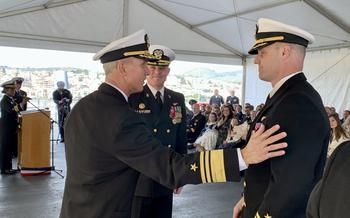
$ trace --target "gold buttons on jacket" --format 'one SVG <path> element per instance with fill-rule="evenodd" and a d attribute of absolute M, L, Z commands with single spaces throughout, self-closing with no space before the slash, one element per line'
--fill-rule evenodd
<path fill-rule="evenodd" d="M 156 133 L 157 131 L 157 129 L 153 129 L 153 132 Z"/>
<path fill-rule="evenodd" d="M 169 133 L 170 133 L 170 129 L 167 129 L 166 132 Z"/>
<path fill-rule="evenodd" d="M 173 147 L 169 144 L 168 147 L 169 148 Z"/>

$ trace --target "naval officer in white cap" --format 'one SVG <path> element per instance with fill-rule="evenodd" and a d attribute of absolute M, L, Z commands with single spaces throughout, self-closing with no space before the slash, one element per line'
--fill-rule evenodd
<path fill-rule="evenodd" d="M 250 218 L 254 217 L 263 218 L 279 217 L 288 218 L 301 218 L 305 217 L 306 206 L 310 192 L 316 183 L 321 178 L 326 158 L 327 148 L 329 140 L 329 124 L 320 95 L 307 81 L 302 71 L 306 47 L 314 41 L 314 37 L 309 33 L 299 28 L 273 20 L 261 18 L 257 22 L 256 41 L 249 53 L 256 54 L 254 63 L 258 65 L 259 79 L 272 83 L 272 89 L 268 96 L 264 107 L 252 124 L 247 137 L 247 141 L 251 138 L 250 134 L 263 123 L 268 127 L 278 123 L 287 134 L 286 140 L 288 144 L 285 156 L 268 160 L 258 164 L 250 165 L 246 171 L 244 185 L 244 197 L 234 206 L 233 218 L 239 217 Z"/>
<path fill-rule="evenodd" d="M 82 217 L 87 218 L 104 217 L 108 218 L 113 217 L 123 218 L 136 217 L 131 214 L 131 207 L 137 181 L 141 173 L 171 189 L 181 187 L 185 184 L 192 184 L 240 180 L 237 150 L 218 150 L 186 155 L 182 155 L 163 145 L 152 135 L 140 116 L 131 109 L 128 103 L 128 97 L 133 93 L 143 91 L 143 83 L 148 72 L 147 61 L 155 61 L 154 57 L 149 54 L 146 31 L 140 31 L 127 37 L 120 39 L 109 44 L 94 56 L 95 60 L 101 60 L 106 75 L 105 82 L 101 84 L 98 90 L 81 99 L 73 108 L 66 122 L 65 129 L 65 142 L 67 169 L 67 174 L 60 218 Z M 285 133 L 272 137 L 268 137 L 279 129 L 275 127 L 264 132 L 260 129 L 248 144 L 247 148 L 242 150 L 242 157 L 247 164 L 256 163 L 275 156 L 283 155 L 285 151 L 273 151 L 285 147 L 285 143 L 270 144 L 285 137 Z M 173 117 L 176 125 L 178 117 Z"/>
<path fill-rule="evenodd" d="M 157 58 L 158 61 L 148 62 L 148 74 L 146 78 L 147 84 L 145 84 L 142 92 L 131 95 L 129 99 L 130 104 L 135 111 L 139 113 L 155 137 L 161 141 L 162 145 L 170 148 L 181 154 L 187 153 L 186 138 L 186 116 L 184 95 L 178 92 L 169 89 L 164 86 L 170 71 L 169 65 L 175 58 L 175 52 L 171 49 L 165 46 L 159 45 L 150 45 L 149 52 Z M 135 191 L 135 196 L 133 202 L 133 213 L 138 214 L 139 217 L 144 218 L 150 217 L 155 218 L 172 218 L 173 190 L 168 188 L 156 182 L 144 175 L 140 175 Z M 175 193 L 179 193 L 181 188 L 174 190 Z"/>

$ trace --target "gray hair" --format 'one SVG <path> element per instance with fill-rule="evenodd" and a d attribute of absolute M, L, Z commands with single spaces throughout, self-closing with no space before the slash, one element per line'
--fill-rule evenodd
<path fill-rule="evenodd" d="M 107 75 L 112 72 L 116 69 L 116 66 L 117 62 L 115 61 L 111 61 L 113 62 L 108 62 L 103 64 L 103 68 L 105 72 L 105 75 Z"/>

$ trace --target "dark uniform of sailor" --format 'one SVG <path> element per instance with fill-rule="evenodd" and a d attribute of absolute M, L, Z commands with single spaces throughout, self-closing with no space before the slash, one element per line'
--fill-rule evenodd
<path fill-rule="evenodd" d="M 196 153 L 188 155 L 182 155 L 162 144 L 153 134 L 145 124 L 141 115 L 136 113 L 130 106 L 124 93 L 116 87 L 104 82 L 96 91 L 81 99 L 72 110 L 66 122 L 65 128 L 66 132 L 65 143 L 67 167 L 67 174 L 60 218 L 81 217 L 106 217 L 130 218 L 132 202 L 140 173 L 171 189 L 177 188 L 189 184 L 231 181 L 240 179 L 237 153 L 236 149 L 230 150 L 219 150 Z M 95 55 L 94 59 L 100 59 L 102 63 L 106 63 L 128 57 L 142 58 L 149 52 L 144 31 L 140 31 L 108 45 Z"/>
<path fill-rule="evenodd" d="M 59 88 L 53 92 L 53 99 L 57 106 L 58 114 L 58 119 L 59 131 L 61 138 L 61 142 L 65 141 L 64 140 L 64 123 L 66 118 L 71 110 L 70 105 L 72 102 L 72 96 L 71 92 L 67 89 L 62 88 L 62 89 Z M 59 84 L 60 82 L 56 83 Z M 61 82 L 61 83 L 65 84 L 62 82 Z"/>
<path fill-rule="evenodd" d="M 129 102 L 136 113 L 140 114 L 148 127 L 156 138 L 159 139 L 163 146 L 173 149 L 178 153 L 183 154 L 187 154 L 186 135 L 186 116 L 184 95 L 180 93 L 170 90 L 163 86 L 159 91 L 150 85 L 154 82 L 151 78 L 147 78 L 150 84 L 145 85 L 143 92 L 134 94 L 129 97 Z M 135 196 L 133 204 L 133 213 L 142 218 L 150 217 L 155 218 L 172 218 L 173 190 L 166 187 L 141 174 L 138 180 L 135 192 Z M 175 53 L 170 49 L 164 46 L 158 45 L 150 45 L 149 52 L 154 55 L 159 55 L 158 61 L 147 63 L 153 69 L 155 74 L 164 74 L 169 73 L 169 65 L 175 58 Z M 160 93 L 158 98 L 157 92 Z M 162 85 L 157 83 L 156 85 Z"/>
<path fill-rule="evenodd" d="M 244 193 L 245 206 L 242 212 L 244 218 L 304 218 L 308 199 L 313 187 L 321 178 L 325 162 L 330 130 L 329 123 L 321 98 L 317 92 L 306 80 L 306 78 L 302 72 L 297 72 L 285 81 L 272 97 L 268 97 L 264 107 L 252 123 L 246 140 L 249 141 L 252 130 L 259 128 L 260 124 L 264 123 L 267 129 L 278 123 L 281 127 L 280 131 L 284 131 L 288 134 L 285 140 L 288 144 L 286 151 L 286 155 L 268 160 L 258 164 L 251 164 L 245 172 Z M 276 29 L 276 32 L 257 32 L 256 37 L 256 43 L 250 53 L 255 55 L 259 46 L 265 46 L 277 41 L 293 43 L 298 43 L 301 37 L 283 32 L 293 28 L 284 24 L 266 19 L 259 19 L 258 24 L 259 29 L 265 25 L 271 25 L 271 29 Z M 307 46 L 309 41 L 303 38 L 302 45 Z M 283 29 L 283 31 L 277 31 L 277 29 Z"/>
<path fill-rule="evenodd" d="M 11 95 L 5 94 L 1 101 L 1 139 L 0 144 L 1 148 L 0 153 L 1 157 L 0 158 L 1 162 L 0 165 L 2 174 L 13 174 L 12 167 L 12 156 L 16 154 L 13 153 L 15 149 L 17 152 L 17 141 L 18 119 L 18 112 L 20 111 L 20 107 L 13 99 Z M 4 91 L 2 92 L 7 93 L 6 89 L 12 89 L 14 94 L 15 85 L 13 81 L 9 81 L 2 84 Z"/>
<path fill-rule="evenodd" d="M 186 138 L 186 117 L 184 101 L 184 96 L 180 93 L 164 88 L 164 102 L 161 110 L 157 107 L 157 103 L 153 94 L 146 84 L 142 93 L 130 96 L 129 101 L 135 111 L 140 114 L 143 119 L 146 123 L 147 127 L 152 131 L 154 136 L 159 139 L 162 145 L 170 148 L 181 154 L 187 153 Z M 144 175 L 140 175 L 137 184 L 135 192 L 135 196 L 152 198 L 153 200 L 158 202 L 159 207 L 147 208 L 150 210 L 157 210 L 157 215 L 164 214 L 156 217 L 168 217 L 169 213 L 171 218 L 172 204 L 172 196 L 173 190 L 166 187 L 152 180 Z"/>
<path fill-rule="evenodd" d="M 199 112 L 198 114 L 193 116 L 189 123 L 187 127 L 187 139 L 188 143 L 194 143 L 200 134 L 206 123 L 206 119 L 204 115 L 203 115 Z"/>
<path fill-rule="evenodd" d="M 17 104 L 19 104 L 23 102 L 23 99 L 27 97 L 27 92 L 24 91 L 20 89 L 18 91 L 16 88 L 15 94 L 13 98 Z M 16 86 L 20 86 L 20 88 L 24 80 L 22 77 L 16 77 L 11 80 L 15 81 Z M 25 104 L 22 104 L 21 111 L 26 111 L 27 109 L 27 103 L 23 103 Z"/>

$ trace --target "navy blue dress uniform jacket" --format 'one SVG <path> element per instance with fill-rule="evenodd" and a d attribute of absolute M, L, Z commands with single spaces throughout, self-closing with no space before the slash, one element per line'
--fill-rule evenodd
<path fill-rule="evenodd" d="M 132 94 L 129 98 L 129 103 L 136 113 L 139 113 L 145 122 L 148 128 L 152 131 L 154 136 L 162 143 L 162 145 L 170 148 L 181 154 L 187 153 L 186 132 L 186 114 L 183 94 L 171 90 L 166 88 L 164 90 L 164 96 L 162 109 L 160 111 L 153 93 L 146 84 L 142 93 Z M 136 196 L 149 197 L 157 197 L 172 194 L 173 191 L 154 181 L 144 175 L 140 175 L 137 185 L 135 193 Z M 175 113 L 182 118 L 176 119 L 175 117 Z"/>
<path fill-rule="evenodd" d="M 18 119 L 18 113 L 20 110 L 20 106 L 10 97 L 5 94 L 1 100 L 1 127 L 0 131 L 2 136 L 0 143 L 1 148 L 0 155 L 1 166 L 0 167 L 2 171 L 12 169 L 12 155 L 17 155 L 17 141 Z"/>
<path fill-rule="evenodd" d="M 244 186 L 245 186 L 244 195 L 246 206 L 243 210 L 243 218 L 261 217 L 284 218 L 300 218 L 305 217 L 306 207 L 309 195 L 317 182 L 321 178 L 326 158 L 330 130 L 328 118 L 325 112 L 322 101 L 318 93 L 307 81 L 303 73 L 300 73 L 287 80 L 274 95 L 271 99 L 268 99 L 264 107 L 252 124 L 247 137 L 248 142 L 253 129 L 258 127 L 260 123 L 264 123 L 267 129 L 276 124 L 281 126 L 280 131 L 286 131 L 287 137 L 282 140 L 287 142 L 289 146 L 285 149 L 286 155 L 279 157 L 270 159 L 259 164 L 251 164 L 246 171 Z"/>
<path fill-rule="evenodd" d="M 329 159 L 327 163 L 323 177 L 315 187 L 310 196 L 307 209 L 307 218 L 344 218 L 349 217 L 350 213 L 350 141 L 347 141 L 338 146 L 332 154 Z"/>
<path fill-rule="evenodd" d="M 25 91 L 21 90 L 17 91 L 16 91 L 14 96 L 13 98 L 17 104 L 20 104 L 23 100 L 26 96 L 27 98 L 27 93 Z M 23 105 L 23 108 L 19 108 L 22 110 L 20 111 L 26 111 L 27 107 L 27 103 Z"/>
<path fill-rule="evenodd" d="M 65 143 L 67 167 L 67 174 L 60 218 L 110 217 L 127 218 L 131 217 L 131 207 L 137 181 L 140 173 L 145 175 L 171 189 L 181 187 L 186 184 L 196 184 L 201 183 L 239 180 L 239 169 L 237 153 L 236 149 L 230 150 L 219 150 L 183 155 L 179 154 L 163 145 L 153 136 L 139 115 L 132 110 L 122 94 L 110 85 L 103 83 L 98 90 L 81 99 L 73 108 L 67 120 L 65 128 L 66 134 Z"/>
<path fill-rule="evenodd" d="M 206 123 L 206 119 L 205 116 L 200 113 L 196 114 L 198 115 L 193 116 L 188 125 L 186 130 L 187 132 L 187 138 L 188 142 L 193 143 L 199 136 L 202 130 L 203 129 L 204 129 Z"/>

